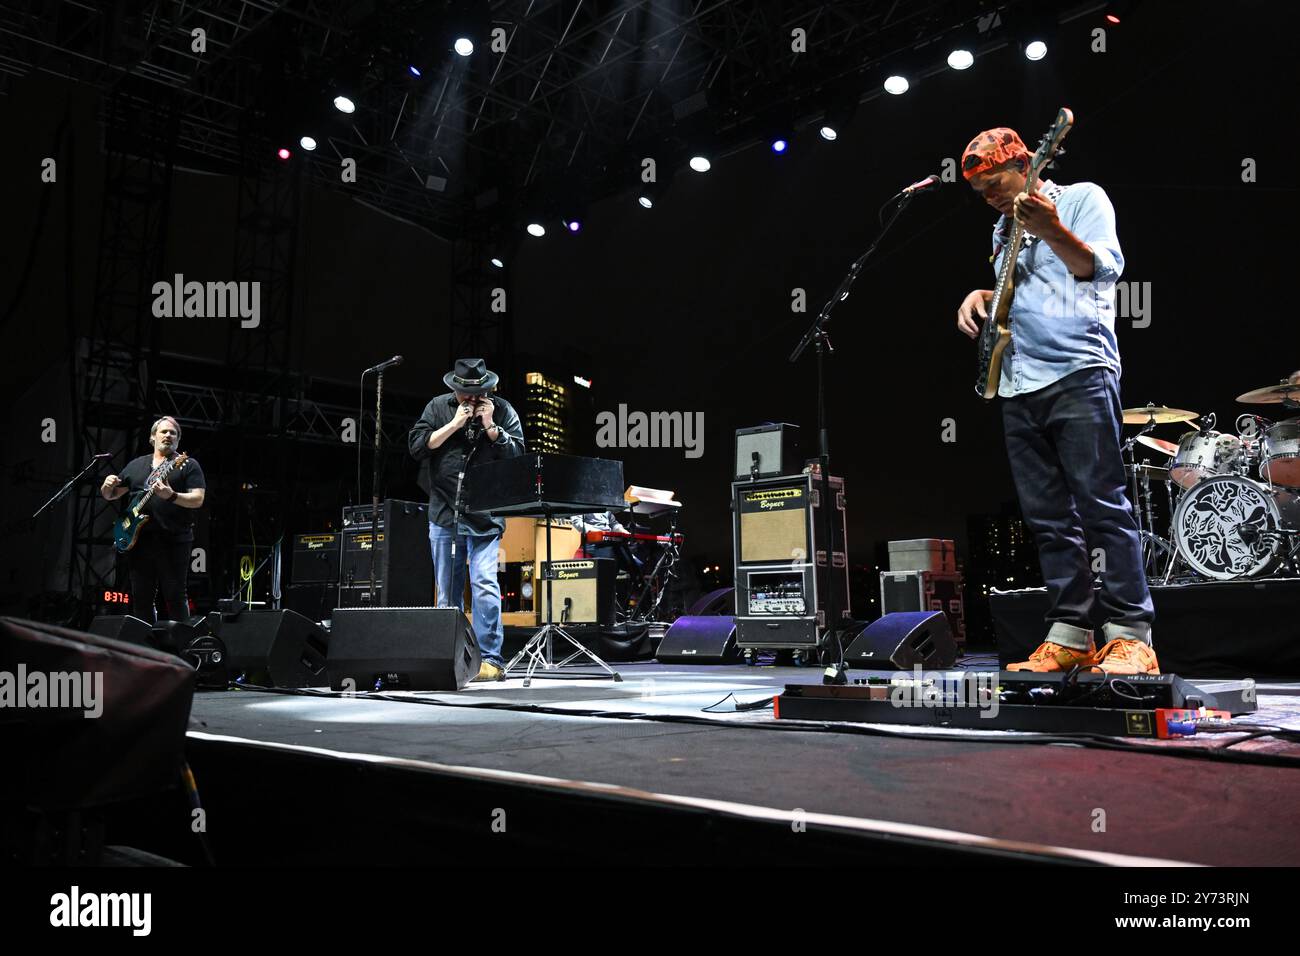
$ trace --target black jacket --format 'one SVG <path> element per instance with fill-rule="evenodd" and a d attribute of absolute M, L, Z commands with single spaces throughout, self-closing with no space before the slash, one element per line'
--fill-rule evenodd
<path fill-rule="evenodd" d="M 429 494 L 429 521 L 449 529 L 454 529 L 454 508 L 457 491 L 457 476 L 471 451 L 470 468 L 495 460 L 516 457 L 524 452 L 524 438 L 520 419 L 511 405 L 495 394 L 490 396 L 494 406 L 493 420 L 500 430 L 498 443 L 490 442 L 484 430 L 472 444 L 466 427 L 451 435 L 438 449 L 430 450 L 427 446 L 429 434 L 452 420 L 457 408 L 455 393 L 446 393 L 431 400 L 407 436 L 410 454 L 420 463 L 419 485 Z M 463 486 L 460 492 L 461 524 L 480 534 L 503 533 L 505 520 L 478 514 L 466 514 L 464 510 L 467 489 Z M 471 479 L 467 471 L 465 485 Z"/>

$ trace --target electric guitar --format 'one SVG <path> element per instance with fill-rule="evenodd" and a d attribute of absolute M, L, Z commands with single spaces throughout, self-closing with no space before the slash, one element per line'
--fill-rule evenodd
<path fill-rule="evenodd" d="M 1000 265 L 993 297 L 978 342 L 979 370 L 975 389 L 982 398 L 990 400 L 996 397 L 1000 379 L 1002 355 L 1011 341 L 1010 310 L 1014 292 L 1015 270 L 1018 256 L 1023 244 L 1024 230 L 1023 224 L 1013 218 L 1011 234 Z M 1049 165 L 1059 150 L 1060 144 L 1073 126 L 1073 113 L 1067 108 L 1061 108 L 1051 128 L 1044 136 L 1030 162 L 1024 190 L 1032 196 L 1037 190 L 1040 171 Z"/>
<path fill-rule="evenodd" d="M 119 553 L 126 553 L 135 546 L 141 529 L 151 520 L 151 516 L 143 512 L 145 507 L 154 495 L 157 485 L 183 469 L 188 461 L 188 453 L 180 453 L 165 462 L 152 477 L 145 490 L 137 493 L 131 501 L 125 513 L 114 525 L 114 546 Z"/>

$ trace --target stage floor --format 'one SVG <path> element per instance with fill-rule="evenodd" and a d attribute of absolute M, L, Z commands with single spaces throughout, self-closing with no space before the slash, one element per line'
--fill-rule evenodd
<path fill-rule="evenodd" d="M 1300 767 L 1176 757 L 1234 739 L 1224 735 L 1139 744 L 1149 753 L 1030 742 L 1034 734 L 841 724 L 860 733 L 832 732 L 821 725 L 774 719 L 770 710 L 736 712 L 728 707 L 772 697 L 788 683 L 820 682 L 820 671 L 810 669 L 622 663 L 616 666 L 624 681 L 537 679 L 526 689 L 521 679 L 472 685 L 461 693 L 390 693 L 382 699 L 249 689 L 195 695 L 190 735 L 198 740 L 279 748 L 288 753 L 308 748 L 358 760 L 428 768 L 514 785 L 573 788 L 730 814 L 989 847 L 1011 840 L 1043 853 L 1102 862 L 1175 862 L 1218 865 L 1300 865 L 1300 805 L 1294 800 Z M 1300 729 L 1300 684 L 1260 684 L 1260 711 L 1238 721 Z M 1258 738 L 1231 748 L 1263 757 L 1300 756 L 1300 746 Z"/>

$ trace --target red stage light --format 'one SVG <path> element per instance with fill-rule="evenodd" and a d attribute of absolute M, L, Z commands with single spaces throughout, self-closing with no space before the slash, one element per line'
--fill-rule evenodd
<path fill-rule="evenodd" d="M 1116 15 L 1112 13 L 1107 13 L 1104 18 L 1110 23 L 1118 25 L 1120 22 L 1120 18 Z"/>
<path fill-rule="evenodd" d="M 282 147 L 277 151 L 278 158 L 282 160 L 287 160 L 290 158 L 291 154 L 289 149 Z"/>

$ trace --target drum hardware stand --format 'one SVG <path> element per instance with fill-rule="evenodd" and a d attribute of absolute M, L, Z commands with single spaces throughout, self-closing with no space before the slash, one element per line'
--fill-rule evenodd
<path fill-rule="evenodd" d="M 613 670 L 597 655 L 574 638 L 559 625 L 554 623 L 553 582 L 555 574 L 552 564 L 552 514 L 548 508 L 543 515 L 546 525 L 546 559 L 542 575 L 546 588 L 546 622 L 533 635 L 526 644 L 504 668 L 502 679 L 508 678 L 524 658 L 528 660 L 523 686 L 528 688 L 538 667 L 546 671 L 558 669 L 581 657 L 585 657 L 602 669 L 605 674 L 568 674 L 551 676 L 562 679 L 602 679 L 608 675 L 618 682 L 623 681 L 619 673 Z M 576 649 L 561 661 L 554 661 L 554 640 L 557 636 L 568 642 Z"/>
<path fill-rule="evenodd" d="M 1139 438 L 1153 431 L 1157 423 L 1153 415 L 1143 428 L 1124 443 L 1123 450 L 1132 474 L 1132 505 L 1138 532 L 1144 571 L 1150 581 L 1162 576 L 1158 564 L 1158 552 L 1163 552 L 1166 558 L 1162 584 L 1168 584 L 1176 559 L 1176 553 L 1172 544 L 1154 532 L 1155 523 L 1152 508 L 1149 474 L 1143 469 L 1139 486 L 1139 467 L 1136 462 L 1135 448 Z M 1166 481 L 1167 495 L 1171 492 Z"/>

